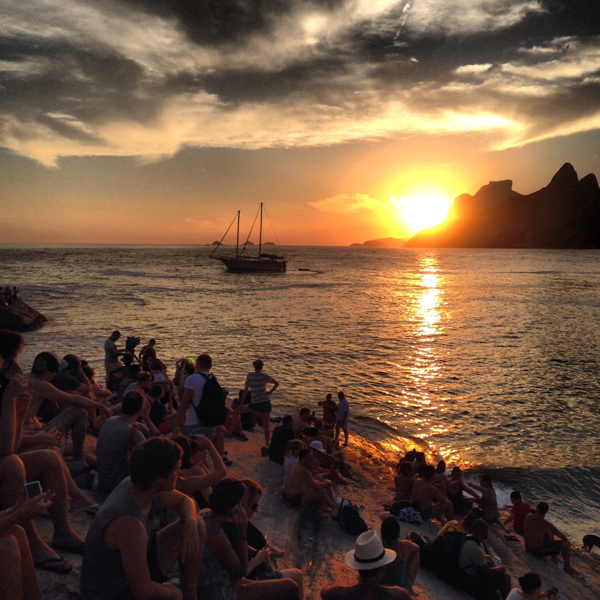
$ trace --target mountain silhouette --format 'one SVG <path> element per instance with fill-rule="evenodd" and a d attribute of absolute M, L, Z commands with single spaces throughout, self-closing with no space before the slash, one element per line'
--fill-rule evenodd
<path fill-rule="evenodd" d="M 488 183 L 473 196 L 465 193 L 455 199 L 445 223 L 420 231 L 404 245 L 411 247 L 486 247 L 509 248 L 521 247 L 540 248 L 600 248 L 600 190 L 595 174 L 590 174 L 579 180 L 576 172 L 571 164 L 565 163 L 546 187 L 528 195 L 522 195 L 512 190 L 512 181 L 508 180 Z"/>

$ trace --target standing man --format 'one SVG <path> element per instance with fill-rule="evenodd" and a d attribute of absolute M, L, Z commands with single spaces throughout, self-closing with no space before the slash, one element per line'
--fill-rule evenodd
<path fill-rule="evenodd" d="M 233 428 L 235 422 L 241 429 L 240 415 L 249 412 L 254 412 L 256 417 L 262 424 L 264 430 L 265 444 L 261 451 L 263 456 L 267 455 L 270 442 L 270 415 L 272 408 L 270 396 L 278 387 L 280 383 L 267 374 L 263 372 L 264 364 L 260 358 L 253 362 L 254 372 L 248 374 L 245 383 L 245 387 L 240 406 L 234 412 L 231 429 Z M 243 405 L 249 392 L 252 396 L 249 404 Z M 270 390 L 265 389 L 268 383 L 274 384 Z"/>
<path fill-rule="evenodd" d="M 212 367 L 212 357 L 207 354 L 202 354 L 197 357 L 195 364 L 195 373 L 187 378 L 184 385 L 184 394 L 178 410 L 175 426 L 173 430 L 173 438 L 181 432 L 188 437 L 197 434 L 203 434 L 212 442 L 227 466 L 233 464 L 225 456 L 224 450 L 225 428 L 221 426 L 208 426 L 199 421 L 195 407 L 199 406 L 202 399 L 205 384 L 208 379 L 214 377 L 210 371 Z"/>
<path fill-rule="evenodd" d="M 338 406 L 336 418 L 336 428 L 335 439 L 338 441 L 341 428 L 344 432 L 345 438 L 344 446 L 348 446 L 348 433 L 349 411 L 349 403 L 343 391 L 338 391 Z"/>
<path fill-rule="evenodd" d="M 119 356 L 125 353 L 125 350 L 117 350 L 116 342 L 121 338 L 121 333 L 117 330 L 115 330 L 104 343 L 105 359 L 105 365 L 107 382 L 108 384 L 108 376 L 110 372 L 121 367 L 121 363 L 119 361 Z"/>

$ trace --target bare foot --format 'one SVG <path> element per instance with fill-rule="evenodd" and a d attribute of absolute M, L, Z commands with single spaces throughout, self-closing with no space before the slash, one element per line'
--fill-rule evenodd
<path fill-rule="evenodd" d="M 570 566 L 564 568 L 565 573 L 566 573 L 572 576 L 576 576 L 580 574 L 579 571 Z"/>

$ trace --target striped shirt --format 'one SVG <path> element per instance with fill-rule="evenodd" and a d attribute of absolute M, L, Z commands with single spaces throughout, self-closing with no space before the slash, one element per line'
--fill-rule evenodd
<path fill-rule="evenodd" d="M 262 402 L 269 401 L 270 397 L 267 393 L 266 388 L 267 384 L 274 381 L 270 376 L 262 372 L 258 373 L 252 372 L 247 375 L 245 386 L 249 388 L 251 393 L 251 404 L 258 404 Z"/>

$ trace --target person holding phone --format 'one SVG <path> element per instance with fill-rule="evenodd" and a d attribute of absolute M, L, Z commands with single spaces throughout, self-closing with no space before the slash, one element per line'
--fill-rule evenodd
<path fill-rule="evenodd" d="M 54 495 L 49 491 L 36 495 L 26 500 L 22 500 L 0 513 L 0 557 L 0 597 L 15 600 L 39 600 L 41 597 L 39 592 L 35 567 L 28 540 L 22 525 L 41 515 L 45 510 L 51 506 Z M 41 487 L 38 481 L 36 487 L 41 493 Z"/>
<path fill-rule="evenodd" d="M 552 599 L 557 597 L 558 593 L 557 587 L 542 592 L 542 582 L 540 576 L 532 571 L 518 578 L 520 588 L 513 588 L 509 594 L 506 600 L 522 600 L 526 599 L 531 600 L 546 598 Z"/>

